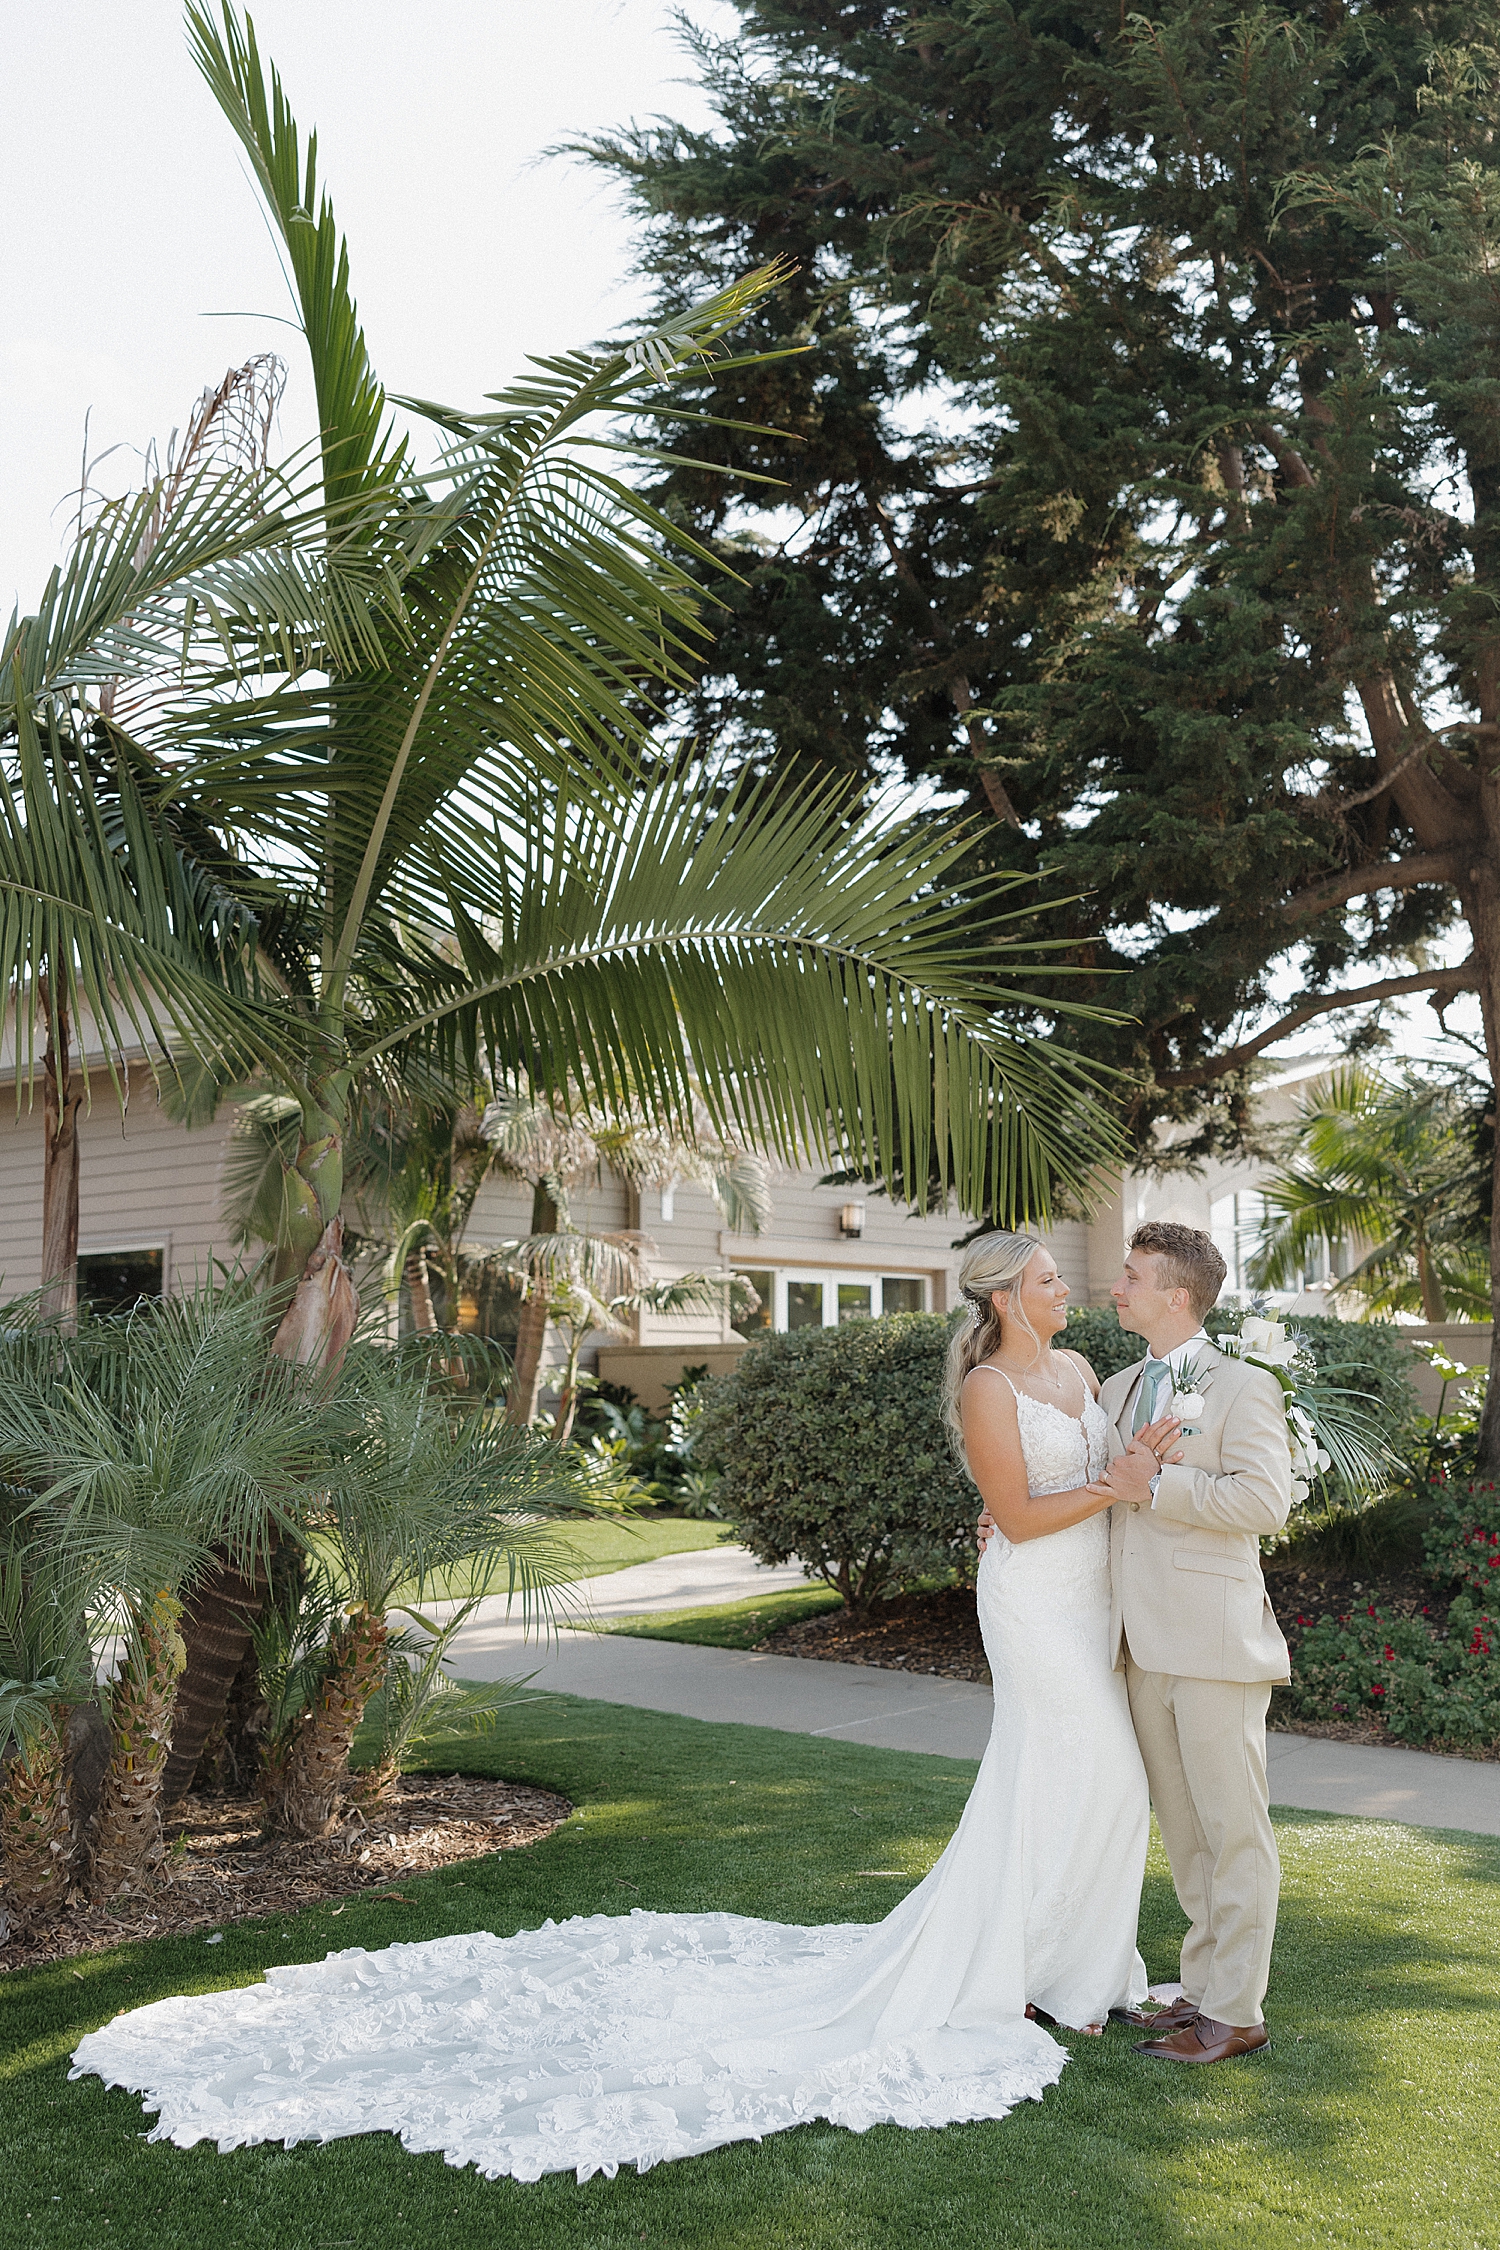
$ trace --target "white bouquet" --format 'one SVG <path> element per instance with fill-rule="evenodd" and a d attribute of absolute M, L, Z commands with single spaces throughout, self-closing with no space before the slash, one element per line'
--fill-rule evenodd
<path fill-rule="evenodd" d="M 1311 1349 L 1282 1322 L 1253 1312 L 1241 1320 L 1238 1332 L 1223 1332 L 1216 1340 L 1219 1350 L 1271 1372 L 1283 1390 L 1292 1472 L 1293 1505 L 1304 1504 L 1318 1480 L 1334 1475 L 1353 1497 L 1367 1496 L 1386 1485 L 1394 1459 L 1369 1409 L 1367 1395 L 1330 1386 L 1321 1379 Z"/>

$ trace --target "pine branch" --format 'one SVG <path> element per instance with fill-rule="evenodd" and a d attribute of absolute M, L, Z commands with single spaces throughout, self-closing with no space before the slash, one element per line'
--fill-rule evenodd
<path fill-rule="evenodd" d="M 1158 1074 L 1158 1084 L 1172 1088 L 1188 1088 L 1205 1084 L 1238 1068 L 1300 1027 L 1303 1023 L 1329 1013 L 1420 992 L 1451 998 L 1460 992 L 1480 988 L 1475 960 L 1472 956 L 1465 963 L 1441 971 L 1385 979 L 1355 989 L 1307 997 L 1258 1036 L 1186 1071 Z"/>
<path fill-rule="evenodd" d="M 1295 924 L 1310 919 L 1330 908 L 1377 890 L 1405 890 L 1424 883 L 1455 882 L 1459 855 L 1454 851 L 1440 851 L 1416 855 L 1402 860 L 1370 863 L 1329 877 L 1290 897 L 1279 911 L 1283 920 Z"/>

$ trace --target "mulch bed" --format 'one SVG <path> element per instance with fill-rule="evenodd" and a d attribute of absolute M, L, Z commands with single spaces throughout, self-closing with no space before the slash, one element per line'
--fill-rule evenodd
<path fill-rule="evenodd" d="M 354 1814 L 327 1838 L 305 1842 L 265 1833 L 259 1799 L 187 1797 L 175 1810 L 166 1827 L 168 1853 L 149 1892 L 107 1907 L 90 1907 L 77 1892 L 58 1918 L 29 1937 L 14 1936 L 0 1948 L 0 1970 L 28 1968 L 135 1940 L 180 1934 L 262 1916 L 294 1913 L 310 1905 L 383 1887 L 387 1896 L 400 1897 L 390 1886 L 464 1861 L 538 1842 L 571 1816 L 573 1805 L 559 1794 L 478 1776 L 403 1776 L 390 1803 L 367 1815 Z"/>
<path fill-rule="evenodd" d="M 759 1646 L 768 1653 L 868 1665 L 990 1685 L 972 1589 L 950 1588 L 934 1594 L 898 1596 L 880 1603 L 866 1616 L 854 1616 L 843 1610 L 830 1611 L 783 1626 Z"/>

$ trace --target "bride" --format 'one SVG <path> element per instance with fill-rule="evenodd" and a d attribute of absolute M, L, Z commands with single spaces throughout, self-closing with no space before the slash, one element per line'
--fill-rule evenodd
<path fill-rule="evenodd" d="M 583 1916 L 503 1939 L 486 1931 L 270 1969 L 262 1985 L 158 2002 L 120 2016 L 79 2043 L 72 2070 L 141 2092 L 159 2115 L 153 2138 L 234 2147 L 393 2131 L 411 2152 L 441 2150 L 450 2162 L 528 2181 L 563 2168 L 611 2176 L 821 2118 L 852 2128 L 996 2119 L 1057 2081 L 1068 2057 L 1044 2023 L 1097 2031 L 1112 2007 L 1139 2007 L 1147 1989 L 1134 1935 L 1147 1837 L 1147 1792 L 1121 1677 L 1110 1669 L 1105 1464 L 1105 1422 L 1086 1361 L 1047 1345 L 1064 1324 L 1067 1290 L 1047 1249 L 1030 1236 L 995 1232 L 970 1246 L 959 1275 L 969 1315 L 949 1354 L 947 1411 L 959 1448 L 998 1529 L 980 1561 L 976 1601 L 996 1699 L 991 1739 L 958 1829 L 928 1877 L 880 1924 L 795 1927 L 724 1913 Z"/>

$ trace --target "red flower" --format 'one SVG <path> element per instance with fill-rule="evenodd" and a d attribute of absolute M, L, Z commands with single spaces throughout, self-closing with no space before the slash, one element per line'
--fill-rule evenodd
<path fill-rule="evenodd" d="M 1386 1691 L 1385 1686 L 1379 1682 L 1372 1685 L 1371 1692 L 1375 1697 L 1383 1696 Z"/>
<path fill-rule="evenodd" d="M 1386 1661 L 1390 1662 L 1394 1661 L 1394 1651 L 1392 1646 L 1386 1645 L 1384 1649 L 1384 1657 Z"/>

